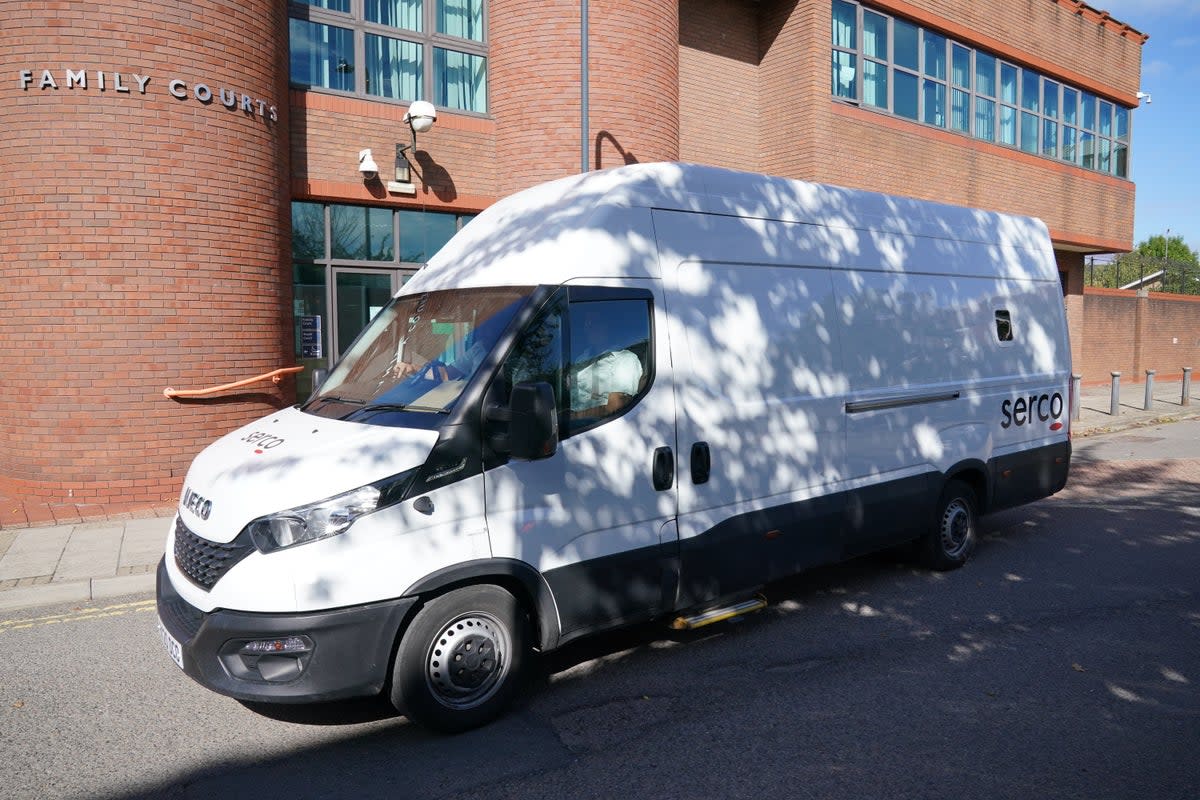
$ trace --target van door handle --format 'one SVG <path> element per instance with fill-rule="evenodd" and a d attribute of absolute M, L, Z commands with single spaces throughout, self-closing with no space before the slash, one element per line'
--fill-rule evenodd
<path fill-rule="evenodd" d="M 653 455 L 652 478 L 655 490 L 664 491 L 672 487 L 674 480 L 674 460 L 672 448 L 664 446 L 656 449 Z"/>
<path fill-rule="evenodd" d="M 691 449 L 690 468 L 693 484 L 698 485 L 706 483 L 710 477 L 711 461 L 710 448 L 706 442 L 694 442 Z"/>

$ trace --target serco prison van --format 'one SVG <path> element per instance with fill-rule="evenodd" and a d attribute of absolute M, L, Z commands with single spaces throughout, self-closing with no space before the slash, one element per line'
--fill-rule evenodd
<path fill-rule="evenodd" d="M 304 702 L 386 692 L 409 717 L 440 730 L 458 730 L 486 722 L 509 701 L 529 656 L 599 630 L 662 616 L 686 627 L 758 607 L 761 586 L 803 569 L 907 542 L 934 569 L 961 566 L 976 543 L 977 515 L 1048 496 L 1065 486 L 1069 465 L 1069 349 L 1059 280 L 1046 227 L 1036 220 L 770 177 L 681 164 L 647 164 L 581 175 L 533 188 L 501 201 L 466 226 L 376 317 L 309 401 L 228 434 L 195 457 L 157 579 L 163 641 L 177 664 L 201 684 L 237 699 Z"/>

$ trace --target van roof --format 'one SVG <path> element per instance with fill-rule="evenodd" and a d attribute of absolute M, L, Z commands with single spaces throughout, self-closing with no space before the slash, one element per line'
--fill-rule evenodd
<path fill-rule="evenodd" d="M 1047 279 L 1047 265 L 1054 265 L 1046 226 L 1037 219 L 860 190 L 693 164 L 663 162 L 631 165 L 570 176 L 521 191 L 495 203 L 467 225 L 400 291 L 405 293 L 457 286 L 560 283 L 573 277 L 659 277 L 654 229 L 643 209 L 699 213 L 754 220 L 813 225 L 833 234 L 832 239 L 869 232 L 878 250 L 887 250 L 887 240 L 923 242 L 922 250 L 952 242 L 975 251 L 999 249 L 1016 256 L 1022 278 L 1030 276 L 1029 263 L 1037 264 L 1033 277 Z M 840 266 L 835 258 L 823 266 Z M 983 271 L 1005 273 L 1004 268 Z"/>

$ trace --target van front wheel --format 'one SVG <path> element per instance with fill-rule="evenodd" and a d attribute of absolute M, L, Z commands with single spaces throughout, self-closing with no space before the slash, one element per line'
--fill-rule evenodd
<path fill-rule="evenodd" d="M 504 710 L 516 690 L 528 644 L 527 623 L 515 596 L 495 585 L 467 586 L 433 599 L 420 610 L 400 640 L 393 675 L 391 699 L 396 708 L 420 725 L 442 732 L 459 732 L 483 725 Z"/>
<path fill-rule="evenodd" d="M 941 571 L 955 569 L 965 564 L 975 547 L 977 539 L 977 497 L 970 485 L 960 480 L 951 480 L 945 485 L 939 500 L 933 527 L 922 541 L 923 560 L 929 568 Z"/>

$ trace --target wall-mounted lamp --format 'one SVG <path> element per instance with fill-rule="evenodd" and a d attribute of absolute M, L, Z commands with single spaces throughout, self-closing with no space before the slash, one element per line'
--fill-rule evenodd
<path fill-rule="evenodd" d="M 409 152 L 415 158 L 417 133 L 425 133 L 431 129 L 437 117 L 436 109 L 433 104 L 427 101 L 413 101 L 403 118 L 403 122 L 409 126 L 411 137 L 411 144 L 396 144 L 395 182 L 402 185 L 411 184 L 411 177 L 413 166 L 409 158 Z"/>
<path fill-rule="evenodd" d="M 1139 101 L 1144 100 L 1147 105 L 1152 104 L 1152 97 L 1150 93 L 1141 91 L 1136 92 L 1136 96 Z"/>
<path fill-rule="evenodd" d="M 359 152 L 358 160 L 359 164 L 358 169 L 361 174 L 364 181 L 369 182 L 378 178 L 379 168 L 377 164 L 373 158 L 371 149 L 364 149 Z"/>

